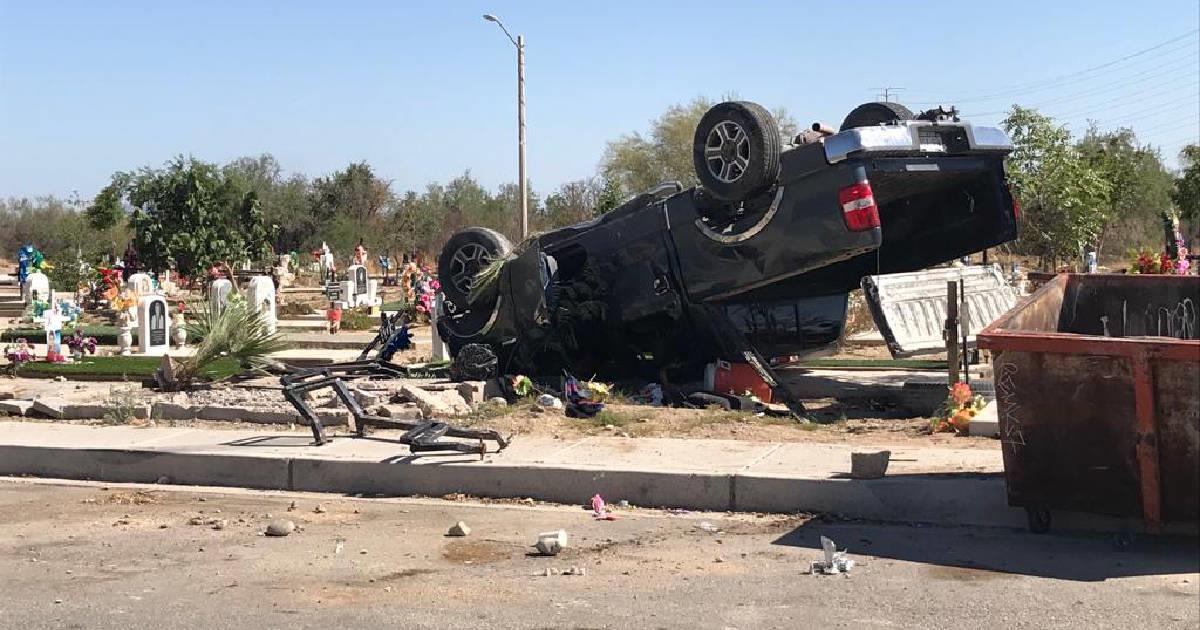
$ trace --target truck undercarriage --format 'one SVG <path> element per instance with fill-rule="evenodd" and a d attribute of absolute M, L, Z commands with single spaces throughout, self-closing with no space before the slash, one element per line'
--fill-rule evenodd
<path fill-rule="evenodd" d="M 868 275 L 919 270 L 1010 241 L 1016 236 L 1015 210 L 1002 165 L 1011 145 L 1001 130 L 962 123 L 943 109 L 915 120 L 907 110 L 867 103 L 854 111 L 837 134 L 816 124 L 786 149 L 771 116 L 754 103 L 722 103 L 709 110 L 697 129 L 693 155 L 700 186 L 686 189 L 672 182 L 638 196 L 599 218 L 536 236 L 513 248 L 501 234 L 473 227 L 451 237 L 438 260 L 446 298 L 437 324 L 453 355 L 468 344 L 486 344 L 499 358 L 499 372 L 556 375 L 564 369 L 611 378 L 626 376 L 679 381 L 694 380 L 716 359 L 750 363 L 771 386 L 770 359 L 781 356 L 809 356 L 834 350 L 843 331 L 848 294 Z"/>

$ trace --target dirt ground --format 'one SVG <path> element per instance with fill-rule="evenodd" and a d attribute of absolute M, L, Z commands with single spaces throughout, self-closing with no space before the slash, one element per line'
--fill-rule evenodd
<path fill-rule="evenodd" d="M 593 419 L 573 419 L 556 410 L 537 411 L 529 402 L 505 407 L 485 406 L 459 424 L 495 428 L 503 433 L 568 438 L 587 436 L 652 437 L 688 438 L 907 446 L 942 446 L 956 448 L 999 449 L 999 441 L 988 438 L 957 436 L 947 433 L 929 434 L 929 418 L 888 418 L 889 410 L 845 405 L 829 399 L 806 402 L 813 422 L 803 423 L 784 417 L 760 416 L 743 412 L 706 409 L 662 408 L 628 404 L 611 404 Z"/>
<path fill-rule="evenodd" d="M 1035 535 L 1016 530 L 876 524 L 823 517 L 618 510 L 618 521 L 596 521 L 581 507 L 534 504 L 491 505 L 423 499 L 361 499 L 324 495 L 188 488 L 0 479 L 0 628 L 74 628 L 126 630 L 284 628 L 296 630 L 342 628 L 696 629 L 857 628 L 1197 628 L 1197 560 L 1194 540 L 1136 539 L 1123 550 L 1105 536 Z M 810 563 L 821 558 L 820 536 L 832 538 L 856 563 L 849 575 L 809 576 Z M 567 529 L 571 546 L 556 558 L 533 555 L 530 546 L 538 533 Z M 297 531 L 281 539 L 262 535 L 268 523 L 281 517 L 293 521 Z M 447 528 L 461 519 L 473 530 L 466 538 L 446 537 Z"/>

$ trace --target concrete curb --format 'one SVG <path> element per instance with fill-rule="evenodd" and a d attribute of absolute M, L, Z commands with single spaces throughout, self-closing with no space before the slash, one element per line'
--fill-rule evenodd
<path fill-rule="evenodd" d="M 615 470 L 586 466 L 446 461 L 401 455 L 380 460 L 351 460 L 317 455 L 295 456 L 279 453 L 238 454 L 171 451 L 161 447 L 127 448 L 75 448 L 60 446 L 0 445 L 0 475 L 21 475 L 116 482 L 155 483 L 165 477 L 171 484 L 392 496 L 464 494 L 492 498 L 530 498 L 567 504 L 583 504 L 596 492 L 612 501 L 624 499 L 637 506 L 717 511 L 789 513 L 829 513 L 881 521 L 1025 528 L 1027 519 L 1023 509 L 1009 507 L 1003 477 L 998 474 L 897 474 L 880 479 L 816 478 L 740 472 L 707 473 L 672 470 Z M 1142 531 L 1141 519 L 1122 519 L 1054 512 L 1054 531 Z M 1170 524 L 1168 532 L 1197 536 L 1196 523 Z"/>
<path fill-rule="evenodd" d="M 290 458 L 281 456 L 179 453 L 153 450 L 97 449 L 0 445 L 0 474 L 121 482 L 153 483 L 166 476 L 172 484 L 393 496 L 463 494 L 493 498 L 525 497 L 568 504 L 583 504 L 595 492 L 614 500 L 625 499 L 634 505 L 698 510 L 785 513 L 830 513 L 882 521 L 1023 528 L 1026 524 L 1024 510 L 1008 507 L 1003 479 L 996 475 L 968 475 L 939 478 L 923 475 L 904 475 L 877 480 L 809 479 L 738 473 L 705 474 L 664 471 L 610 470 L 532 465 L 411 463 L 404 460 L 354 461 L 320 458 Z M 1119 531 L 1130 526 L 1129 522 L 1085 516 L 1074 518 L 1055 516 L 1057 529 Z"/>

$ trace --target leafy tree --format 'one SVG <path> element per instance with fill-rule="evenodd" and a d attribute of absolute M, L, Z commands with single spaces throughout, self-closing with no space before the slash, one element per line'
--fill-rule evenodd
<path fill-rule="evenodd" d="M 594 178 L 589 180 L 576 180 L 562 184 L 557 191 L 546 198 L 542 216 L 549 229 L 578 223 L 594 217 L 603 191 L 600 181 Z"/>
<path fill-rule="evenodd" d="M 129 174 L 119 172 L 113 175 L 111 183 L 103 188 L 95 197 L 92 204 L 85 211 L 89 225 L 97 230 L 108 230 L 126 218 L 122 201 L 123 193 L 129 182 Z"/>
<path fill-rule="evenodd" d="M 597 216 L 607 213 L 621 204 L 622 198 L 620 187 L 616 181 L 610 178 L 603 178 L 603 182 L 600 192 L 597 197 L 596 205 L 593 214 Z"/>
<path fill-rule="evenodd" d="M 363 223 L 378 216 L 390 208 L 393 198 L 389 182 L 378 178 L 366 162 L 351 163 L 347 168 L 328 177 L 317 178 L 313 183 L 314 210 L 319 219 L 330 219 L 338 215 L 344 215 Z"/>
<path fill-rule="evenodd" d="M 1200 144 L 1188 144 L 1180 152 L 1181 175 L 1175 182 L 1172 197 L 1179 211 L 1181 217 L 1195 224 L 1200 223 Z"/>
<path fill-rule="evenodd" d="M 214 263 L 261 255 L 269 241 L 269 232 L 263 227 L 255 196 L 243 188 L 236 179 L 227 177 L 216 165 L 190 158 L 177 157 L 160 170 L 144 168 L 131 178 L 128 192 L 129 200 L 136 208 L 130 219 L 134 234 L 134 245 L 142 262 L 155 270 L 173 268 L 186 276 L 201 273 Z"/>
<path fill-rule="evenodd" d="M 688 103 L 674 105 L 652 122 L 648 136 L 635 132 L 608 143 L 601 165 L 601 174 L 609 181 L 615 182 L 623 194 L 630 195 L 644 191 L 662 182 L 676 180 L 688 187 L 697 183 L 692 160 L 692 145 L 696 127 L 703 115 L 715 103 L 707 98 L 698 98 Z M 784 138 L 790 140 L 796 133 L 797 125 L 783 108 L 777 108 L 774 113 Z"/>
<path fill-rule="evenodd" d="M 1062 258 L 1082 257 L 1084 247 L 1095 242 L 1105 224 L 1110 187 L 1099 171 L 1084 160 L 1072 142 L 1068 131 L 1035 110 L 1015 106 L 1002 124 L 1014 141 L 1015 149 L 1008 159 L 1009 177 L 1022 206 L 1021 240 L 1041 257 L 1043 267 Z"/>
<path fill-rule="evenodd" d="M 1101 255 L 1106 245 L 1122 255 L 1127 248 L 1139 248 L 1162 240 L 1162 212 L 1171 206 L 1171 194 L 1174 178 L 1164 165 L 1158 151 L 1147 145 L 1140 145 L 1134 132 L 1127 128 L 1102 133 L 1093 125 L 1078 145 L 1079 152 L 1088 165 L 1095 169 L 1111 188 L 1105 211 L 1105 222 L 1096 242 L 1096 252 Z"/>

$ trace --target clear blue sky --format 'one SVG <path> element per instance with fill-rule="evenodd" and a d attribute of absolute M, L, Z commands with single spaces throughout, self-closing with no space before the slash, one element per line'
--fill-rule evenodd
<path fill-rule="evenodd" d="M 646 125 L 669 105 L 701 95 L 717 98 L 726 93 L 788 109 L 801 124 L 818 119 L 835 124 L 857 103 L 875 99 L 874 87 L 896 86 L 902 102 L 956 102 L 975 121 L 996 122 L 1011 101 L 1040 105 L 1080 132 L 1091 117 L 1108 127 L 1129 125 L 1163 149 L 1171 164 L 1180 145 L 1200 138 L 1198 35 L 1194 34 L 1155 50 L 1092 72 L 1077 74 L 1200 28 L 1197 0 L 1142 2 L 878 2 L 746 2 L 607 2 L 603 3 L 478 1 L 434 2 L 136 1 L 112 2 L 0 0 L 0 196 L 93 195 L 113 171 L 160 164 L 180 152 L 216 162 L 270 151 L 287 171 L 321 175 L 364 159 L 400 191 L 450 179 L 468 169 L 488 188 L 516 180 L 515 50 L 498 28 L 479 15 L 497 13 L 513 32 L 526 35 L 529 176 L 542 194 L 564 181 L 593 175 L 606 141 Z"/>

